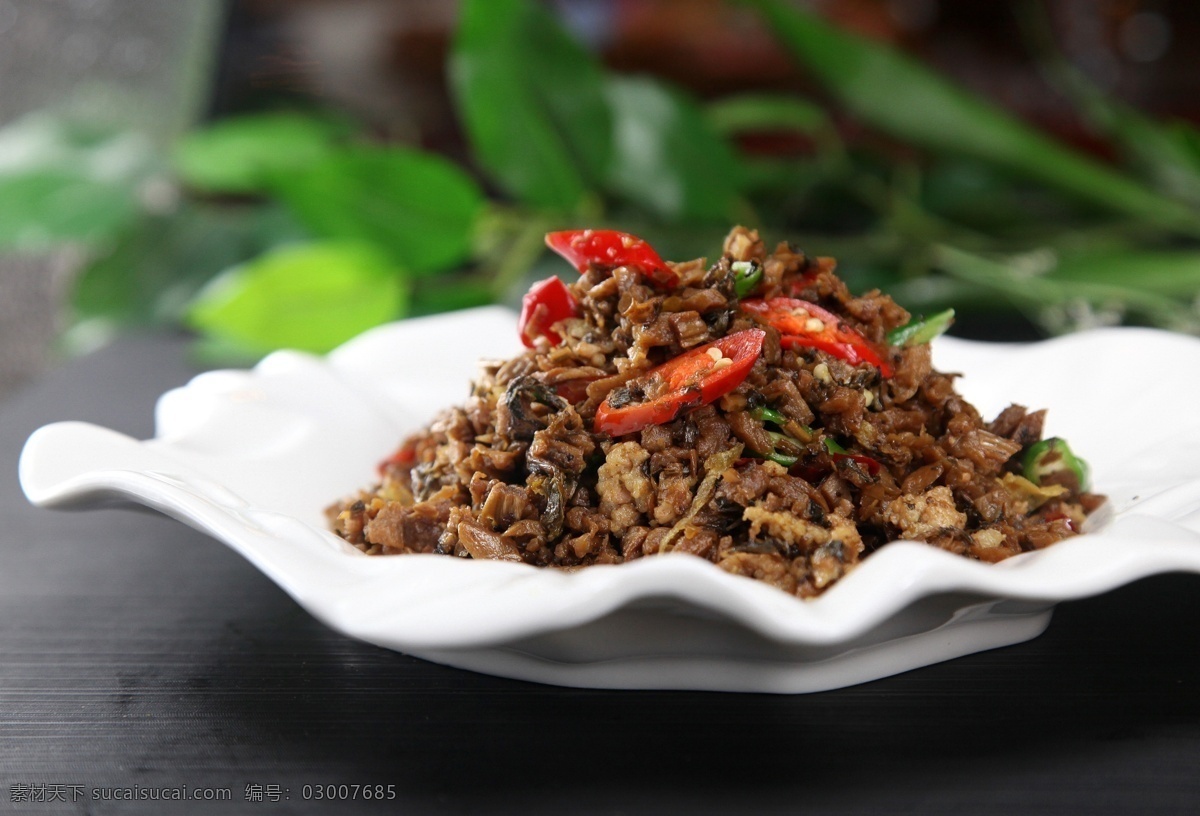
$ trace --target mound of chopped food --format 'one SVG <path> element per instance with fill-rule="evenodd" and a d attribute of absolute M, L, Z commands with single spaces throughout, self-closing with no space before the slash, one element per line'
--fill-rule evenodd
<path fill-rule="evenodd" d="M 578 268 L 580 277 L 568 286 L 555 277 L 535 285 L 525 299 L 519 330 L 528 350 L 512 360 L 485 364 L 465 405 L 447 410 L 380 466 L 380 484 L 329 509 L 335 532 L 369 554 L 432 553 L 566 568 L 621 562 L 673 552 L 703 558 L 734 574 L 757 578 L 803 598 L 818 595 L 874 550 L 896 539 L 915 540 L 991 563 L 1072 536 L 1104 498 L 1087 492 L 1087 468 L 1061 439 L 1041 439 L 1044 413 L 1013 404 L 988 423 L 954 390 L 954 376 L 931 368 L 929 341 L 950 325 L 952 311 L 917 321 L 883 293 L 852 297 L 828 258 L 813 258 L 784 243 L 768 253 L 755 231 L 735 227 L 717 261 L 664 262 L 646 242 L 620 232 L 591 230 L 551 233 L 546 243 Z"/>

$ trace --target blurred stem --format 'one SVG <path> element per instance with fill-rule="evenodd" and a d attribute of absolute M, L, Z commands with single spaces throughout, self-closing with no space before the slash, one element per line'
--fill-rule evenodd
<path fill-rule="evenodd" d="M 533 266 L 544 249 L 544 237 L 551 227 L 550 222 L 542 216 L 528 214 L 518 220 L 516 233 L 502 250 L 491 269 L 490 280 L 491 291 L 495 300 L 502 302 Z"/>
<path fill-rule="evenodd" d="M 1188 307 L 1169 297 L 1136 287 L 1085 281 L 1058 282 L 1020 270 L 1010 265 L 940 243 L 933 250 L 934 264 L 947 274 L 964 281 L 989 288 L 1008 297 L 1017 305 L 1035 314 L 1046 307 L 1083 300 L 1096 307 L 1114 303 L 1138 312 L 1156 324 L 1178 329 L 1195 330 L 1197 315 Z"/>
<path fill-rule="evenodd" d="M 897 166 L 890 180 L 886 181 L 870 173 L 854 170 L 848 187 L 862 202 L 876 211 L 881 221 L 881 232 L 896 237 L 896 255 L 894 259 L 903 278 L 921 277 L 929 271 L 930 263 L 929 245 L 940 243 L 949 243 L 981 250 L 993 244 L 990 237 L 934 214 L 920 204 L 921 177 L 920 170 L 915 164 L 908 163 Z"/>
<path fill-rule="evenodd" d="M 1014 6 L 1014 14 L 1023 37 L 1042 76 L 1052 88 L 1060 93 L 1077 108 L 1085 120 L 1103 132 L 1111 131 L 1114 127 L 1114 115 L 1104 95 L 1077 66 L 1068 60 L 1056 44 L 1052 24 L 1044 4 L 1035 0 L 1025 0 Z"/>
<path fill-rule="evenodd" d="M 910 145 L 937 153 L 965 155 L 1012 170 L 1105 208 L 1156 221 L 1181 233 L 1200 234 L 1200 219 L 1194 211 L 1147 188 L 1131 178 L 1064 145 L 1025 124 L 1006 111 L 974 95 L 895 48 L 852 34 L 820 16 L 816 11 L 782 0 L 746 0 L 766 18 L 773 32 L 845 108 L 864 123 Z"/>
<path fill-rule="evenodd" d="M 1089 225 L 1065 227 L 1060 224 L 1028 224 L 1027 228 L 1009 233 L 1002 239 L 993 240 L 994 244 L 1014 248 L 1018 251 L 1032 247 L 1046 247 L 1065 254 L 1123 249 L 1131 247 L 1160 244 L 1171 236 L 1157 226 L 1138 219 L 1124 219 Z"/>
<path fill-rule="evenodd" d="M 1085 122 L 1102 135 L 1108 137 L 1163 195 L 1192 210 L 1193 217 L 1188 221 L 1181 221 L 1179 231 L 1192 237 L 1200 237 L 1200 219 L 1197 215 L 1197 206 L 1200 202 L 1200 160 L 1171 133 L 1168 126 L 1145 115 L 1102 90 L 1057 47 L 1051 22 L 1043 3 L 1026 0 L 1015 6 L 1015 16 L 1034 59 L 1047 83 L 1068 99 L 1076 108 Z"/>

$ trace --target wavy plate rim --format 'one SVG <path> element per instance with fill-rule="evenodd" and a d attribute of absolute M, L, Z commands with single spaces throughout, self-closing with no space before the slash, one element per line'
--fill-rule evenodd
<path fill-rule="evenodd" d="M 1053 603 L 1102 593 L 1161 571 L 1200 571 L 1200 466 L 1186 466 L 1151 484 L 1144 473 L 1112 484 L 1126 493 L 1103 530 L 995 565 L 985 565 L 917 543 L 897 542 L 875 553 L 821 597 L 803 601 L 690 556 L 680 555 L 566 572 L 512 564 L 469 562 L 442 556 L 365 557 L 313 523 L 242 495 L 211 467 L 271 468 L 272 456 L 290 455 L 334 412 L 352 407 L 377 436 L 410 428 L 441 400 L 451 379 L 470 377 L 462 362 L 481 350 L 502 356 L 511 349 L 488 339 L 516 322 L 511 312 L 492 307 L 377 327 L 322 358 L 295 352 L 272 353 L 250 371 L 210 371 L 163 395 L 156 405 L 156 437 L 140 441 L 85 423 L 56 423 L 35 431 L 24 448 L 19 465 L 21 485 L 32 503 L 47 507 L 89 506 L 115 497 L 153 507 L 225 542 L 252 562 L 319 619 L 348 634 L 399 649 L 433 651 L 487 649 L 542 634 L 568 631 L 647 599 L 668 599 L 725 619 L 779 644 L 826 645 L 848 642 L 897 617 L 919 600 L 941 593 Z M 1162 374 L 1150 362 L 1181 355 L 1200 369 L 1200 340 L 1148 329 L 1103 329 L 1031 344 L 991 344 L 947 338 L 938 341 L 939 368 L 1003 371 L 1033 359 L 1063 366 L 1100 353 L 1148 362 L 1138 375 L 1149 384 Z M 412 371 L 391 360 L 386 381 L 371 381 L 382 350 L 409 345 L 432 332 L 459 336 L 453 349 L 434 350 L 413 365 L 434 366 L 432 394 L 411 394 Z M 222 439 L 249 416 L 248 426 L 269 438 L 252 454 L 232 459 L 220 450 Z M 1183 448 L 1200 452 L 1200 420 L 1183 428 Z M 1110 456 L 1096 474 L 1098 490 L 1122 460 Z"/>

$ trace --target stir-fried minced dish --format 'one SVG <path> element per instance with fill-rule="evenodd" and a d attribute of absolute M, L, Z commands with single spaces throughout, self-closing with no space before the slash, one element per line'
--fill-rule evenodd
<path fill-rule="evenodd" d="M 379 484 L 328 509 L 335 532 L 368 554 L 431 553 L 572 569 L 682 552 L 805 598 L 819 594 L 880 546 L 899 539 L 917 540 L 980 561 L 994 562 L 1074 536 L 1104 498 L 1088 492 L 1086 466 L 1062 439 L 1042 439 L 1044 412 L 1013 404 L 988 422 L 954 390 L 955 376 L 932 369 L 929 341 L 950 325 L 952 311 L 918 321 L 878 290 L 853 297 L 828 258 L 811 257 L 785 243 L 768 252 L 756 232 L 740 227 L 729 233 L 720 259 L 667 263 L 638 238 L 604 229 L 551 233 L 546 241 L 581 273 L 570 285 L 550 277 L 527 294 L 518 331 L 528 350 L 513 359 L 484 364 L 465 404 L 448 409 L 380 466 Z"/>

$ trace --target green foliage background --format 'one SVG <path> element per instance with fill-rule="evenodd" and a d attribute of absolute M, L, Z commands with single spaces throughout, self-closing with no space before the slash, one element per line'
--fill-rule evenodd
<path fill-rule="evenodd" d="M 472 157 L 468 167 L 408 146 L 376 143 L 355 122 L 328 113 L 270 112 L 216 122 L 189 134 L 162 156 L 133 134 L 100 132 L 39 115 L 0 130 L 0 165 L 0 251 L 41 252 L 69 245 L 83 250 L 88 262 L 73 291 L 67 346 L 84 347 L 130 324 L 185 324 L 201 334 L 201 348 L 221 357 L 254 357 L 280 346 L 325 351 L 374 324 L 397 318 L 516 299 L 525 281 L 558 270 L 545 256 L 541 235 L 551 228 L 614 226 L 649 238 L 666 258 L 714 257 L 730 224 L 743 223 L 817 253 L 835 255 L 854 288 L 883 287 L 914 312 L 1019 309 L 1051 333 L 1116 321 L 1200 333 L 1200 135 L 1188 123 L 1159 123 L 1102 95 L 1050 49 L 1041 48 L 1045 71 L 1125 157 L 1120 167 L 1101 163 L 1055 141 L 889 46 L 861 38 L 781 0 L 746 0 L 824 91 L 821 100 L 781 94 L 746 94 L 705 103 L 659 78 L 610 73 L 535 0 L 465 0 L 447 70 Z M 738 149 L 739 133 L 794 130 L 812 141 L 811 154 L 787 159 L 754 157 Z M 834 122 L 847 116 L 901 150 L 847 145 Z"/>

